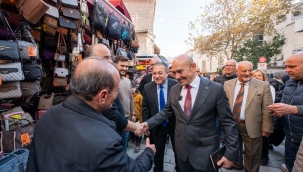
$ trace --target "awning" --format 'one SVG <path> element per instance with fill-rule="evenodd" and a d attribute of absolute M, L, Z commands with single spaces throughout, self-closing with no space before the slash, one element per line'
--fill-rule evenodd
<path fill-rule="evenodd" d="M 120 22 L 120 23 L 124 23 L 124 22 L 128 24 L 129 24 L 129 25 L 131 29 L 135 27 L 134 26 L 131 20 L 130 20 L 126 17 L 117 9 L 112 4 L 106 0 L 99 0 L 104 6 L 106 11 L 107 11 L 108 14 L 111 14 L 112 13 L 119 18 Z M 92 9 L 93 11 L 94 1 L 96 0 L 87 0 L 90 12 Z"/>
<path fill-rule="evenodd" d="M 125 15 L 125 17 L 126 17 L 131 21 L 132 21 L 131 18 L 131 17 L 125 5 L 122 0 L 109 0 L 110 3 L 118 9 L 121 13 Z"/>

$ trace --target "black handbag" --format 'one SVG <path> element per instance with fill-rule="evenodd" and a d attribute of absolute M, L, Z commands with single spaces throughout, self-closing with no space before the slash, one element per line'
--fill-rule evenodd
<path fill-rule="evenodd" d="M 60 3 L 65 6 L 76 8 L 78 7 L 78 3 L 77 0 L 60 0 Z"/>
<path fill-rule="evenodd" d="M 57 43 L 57 41 L 58 37 L 51 36 L 46 34 L 44 34 L 43 37 L 42 43 L 45 49 L 51 50 L 56 49 Z"/>
<path fill-rule="evenodd" d="M 95 29 L 96 30 L 101 31 L 99 32 L 104 33 L 104 31 L 107 25 L 108 16 L 107 12 L 106 12 L 104 7 L 102 3 L 101 5 L 101 2 L 97 1 L 96 0 L 94 4 L 93 15 L 93 25 Z"/>
<path fill-rule="evenodd" d="M 120 21 L 113 13 L 108 16 L 108 23 L 106 27 L 105 32 L 106 36 L 113 39 L 118 40 L 121 38 L 121 26 Z"/>
<path fill-rule="evenodd" d="M 74 19 L 78 19 L 76 20 L 80 19 L 80 13 L 77 9 L 73 9 L 64 7 L 62 7 L 62 12 L 63 16 L 68 17 Z"/>
<path fill-rule="evenodd" d="M 18 46 L 16 42 L 15 42 L 16 40 L 15 35 L 10 26 L 0 7 L 0 17 L 6 29 L 7 28 L 9 31 L 12 38 L 13 36 L 14 41 L 10 40 L 11 41 L 0 40 L 0 60 L 10 60 L 15 61 L 20 60 L 20 56 L 18 50 Z"/>
<path fill-rule="evenodd" d="M 25 77 L 24 81 L 34 81 L 41 80 L 42 78 L 42 69 L 39 64 L 33 63 L 35 64 L 23 64 L 23 65 L 22 69 Z"/>
<path fill-rule="evenodd" d="M 59 25 L 62 27 L 70 29 L 76 29 L 77 26 L 76 25 L 75 20 L 63 17 L 64 16 L 60 16 L 59 19 Z"/>

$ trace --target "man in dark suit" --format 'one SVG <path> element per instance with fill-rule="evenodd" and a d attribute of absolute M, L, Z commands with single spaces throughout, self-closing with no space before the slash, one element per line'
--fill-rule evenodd
<path fill-rule="evenodd" d="M 142 94 L 144 87 L 144 85 L 152 81 L 153 81 L 152 75 L 150 72 L 150 75 L 147 71 L 147 74 L 144 76 L 139 85 L 138 89 Z M 161 62 L 160 58 L 156 56 L 157 57 L 153 57 L 150 61 L 150 66 L 149 70 L 152 71 L 153 69 L 154 64 L 160 62 Z"/>
<path fill-rule="evenodd" d="M 144 86 L 143 96 L 142 113 L 143 121 L 146 121 L 157 113 L 164 108 L 169 92 L 170 88 L 174 85 L 178 83 L 176 80 L 168 78 L 168 68 L 166 64 L 162 62 L 154 63 L 152 75 L 154 81 L 149 83 Z M 165 147 L 167 135 L 169 135 L 173 144 L 172 143 L 173 150 L 175 154 L 175 161 L 176 165 L 175 168 L 178 172 L 178 168 L 177 157 L 175 151 L 174 140 L 175 118 L 173 114 L 169 119 L 165 121 L 161 124 L 150 130 L 150 136 L 151 140 L 155 145 L 157 150 L 155 155 L 154 168 L 154 172 L 163 172 L 163 164 Z"/>
<path fill-rule="evenodd" d="M 188 55 L 180 55 L 172 62 L 172 71 L 179 83 L 171 88 L 165 108 L 154 116 L 142 124 L 145 130 L 154 128 L 170 117 L 175 115 L 176 119 L 175 136 L 175 146 L 178 159 L 178 163 L 180 171 L 185 172 L 190 171 L 194 171 L 198 172 L 203 171 L 215 171 L 210 160 L 210 155 L 219 148 L 216 125 L 216 116 L 219 115 L 221 122 L 222 130 L 225 136 L 226 144 L 226 150 L 222 159 L 218 161 L 217 165 L 223 165 L 223 168 L 228 168 L 232 165 L 232 161 L 238 161 L 238 134 L 235 121 L 232 116 L 224 90 L 222 85 L 198 76 L 195 71 L 196 69 L 196 65 Z"/>
<path fill-rule="evenodd" d="M 47 110 L 47 111 L 39 121 L 35 127 L 35 134 L 32 139 L 31 149 L 28 160 L 27 167 L 27 172 L 44 171 L 42 172 L 101 171 L 119 172 L 124 171 L 148 171 L 152 168 L 153 156 L 155 149 L 154 145 L 149 145 L 149 139 L 147 139 L 146 148 L 140 156 L 135 160 L 129 157 L 123 148 L 121 136 L 115 130 L 115 124 L 102 115 L 102 111 L 109 108 L 112 104 L 118 93 L 120 78 L 119 73 L 114 65 L 107 61 L 98 57 L 87 58 L 78 64 L 70 81 L 70 89 L 72 94 L 66 101 Z"/>

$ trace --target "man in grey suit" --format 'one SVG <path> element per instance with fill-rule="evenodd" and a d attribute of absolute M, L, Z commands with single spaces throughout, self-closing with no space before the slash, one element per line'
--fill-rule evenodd
<path fill-rule="evenodd" d="M 171 87 L 178 83 L 176 80 L 168 78 L 168 67 L 164 62 L 159 62 L 154 64 L 152 73 L 153 81 L 149 83 L 144 86 L 143 96 L 142 111 L 143 122 L 147 120 L 156 114 L 165 107 L 165 102 L 167 102 L 167 98 Z M 178 167 L 177 158 L 175 151 L 174 140 L 175 116 L 173 115 L 167 120 L 166 120 L 161 124 L 150 130 L 150 137 L 151 141 L 155 144 L 157 150 L 155 155 L 154 168 L 154 172 L 163 172 L 163 162 L 164 158 L 165 146 L 167 138 L 167 135 L 169 135 L 173 144 L 172 145 L 175 156 L 175 161 L 176 165 L 175 168 L 177 172 L 179 171 Z"/>
<path fill-rule="evenodd" d="M 267 107 L 268 105 L 272 104 L 272 98 L 270 90 L 270 83 L 262 81 L 252 78 L 252 73 L 253 67 L 251 62 L 246 61 L 242 61 L 237 64 L 237 72 L 238 78 L 233 79 L 225 82 L 224 85 L 224 89 L 229 100 L 229 104 L 236 122 L 239 135 L 240 155 L 242 155 L 242 144 L 243 142 L 245 147 L 244 162 L 244 172 L 257 172 L 259 171 L 261 155 L 262 151 L 262 144 L 263 140 L 262 136 L 269 136 L 273 131 L 273 118 L 269 111 Z M 238 170 L 242 170 L 243 168 L 242 156 L 240 156 L 240 163 L 235 163 L 232 168 Z"/>
<path fill-rule="evenodd" d="M 199 172 L 206 171 L 215 171 L 210 160 L 210 155 L 219 148 L 216 125 L 216 116 L 219 115 L 221 122 L 222 130 L 225 136 L 226 142 L 226 150 L 223 157 L 217 164 L 223 166 L 223 168 L 228 168 L 232 165 L 232 161 L 238 161 L 238 135 L 235 122 L 231 114 L 226 96 L 222 85 L 219 84 L 198 76 L 196 72 L 196 65 L 188 55 L 180 55 L 172 62 L 172 71 L 179 83 L 171 88 L 165 108 L 154 116 L 142 124 L 144 126 L 144 130 L 151 129 L 162 123 L 165 120 L 174 115 L 176 116 L 175 139 L 175 145 L 178 158 L 178 163 L 180 171 L 184 172 L 191 171 Z"/>

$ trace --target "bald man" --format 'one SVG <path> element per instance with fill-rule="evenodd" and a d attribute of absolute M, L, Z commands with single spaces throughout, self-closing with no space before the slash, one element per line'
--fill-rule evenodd
<path fill-rule="evenodd" d="M 302 129 L 303 121 L 303 61 L 303 52 L 300 52 L 289 57 L 286 61 L 286 71 L 289 75 L 291 79 L 286 82 L 283 93 L 282 103 L 276 103 L 272 105 L 268 106 L 274 116 L 281 117 L 283 122 L 285 135 L 286 135 L 285 144 L 285 163 L 288 171 L 291 172 L 293 168 L 295 159 L 302 139 L 303 133 L 303 127 Z M 302 154 L 303 150 L 299 153 Z"/>
<path fill-rule="evenodd" d="M 238 161 L 238 135 L 235 122 L 231 114 L 226 96 L 222 85 L 199 76 L 196 72 L 196 64 L 194 63 L 192 58 L 187 55 L 180 55 L 172 62 L 172 72 L 179 83 L 171 87 L 165 108 L 161 111 L 143 123 L 145 129 L 151 129 L 159 125 L 174 114 L 176 118 L 175 137 L 175 148 L 178 158 L 179 171 L 183 172 L 194 171 L 194 172 L 217 171 L 213 166 L 209 156 L 219 148 L 216 124 L 216 120 L 217 114 L 221 119 L 222 130 L 225 136 L 226 142 L 226 150 L 223 157 L 218 163 L 218 165 L 223 165 L 224 168 L 228 168 L 232 165 L 232 161 Z"/>
<path fill-rule="evenodd" d="M 47 110 L 43 116 L 35 126 L 35 135 L 33 136 L 30 153 L 27 166 L 27 172 L 41 171 L 46 172 L 62 171 L 66 172 L 73 171 L 109 171 L 113 172 L 130 171 L 140 171 L 145 172 L 151 169 L 156 146 L 149 144 L 149 138 L 147 141 L 146 147 L 142 154 L 135 160 L 129 157 L 123 149 L 122 140 L 119 134 L 115 132 L 115 124 L 103 116 L 101 112 L 111 107 L 113 100 L 117 97 L 120 78 L 117 69 L 110 63 L 106 60 L 95 57 L 92 58 L 88 58 L 79 63 L 76 68 L 70 82 L 70 88 L 72 95 L 64 102 Z"/>
<path fill-rule="evenodd" d="M 103 115 L 109 119 L 114 121 L 116 124 L 119 135 L 123 132 L 121 130 L 129 131 L 134 133 L 139 136 L 143 135 L 142 134 L 142 131 L 139 124 L 133 122 L 126 119 L 125 120 L 124 110 L 120 100 L 119 96 L 117 96 L 113 103 L 113 106 L 109 108 L 102 112 Z M 96 56 L 101 57 L 109 61 L 110 63 L 111 61 L 112 63 L 110 50 L 103 44 L 93 44 L 87 49 L 86 54 L 87 57 L 92 56 Z"/>

